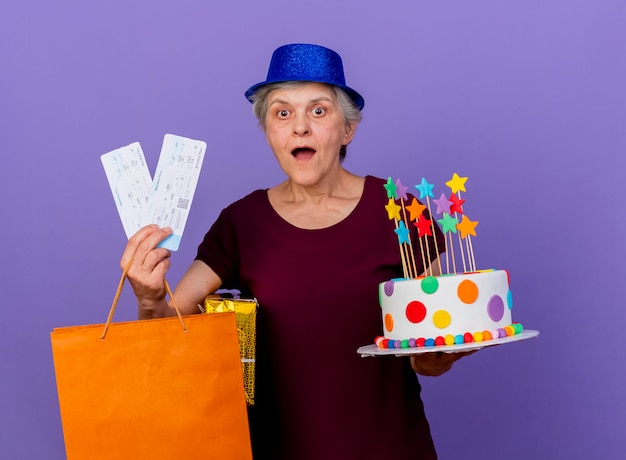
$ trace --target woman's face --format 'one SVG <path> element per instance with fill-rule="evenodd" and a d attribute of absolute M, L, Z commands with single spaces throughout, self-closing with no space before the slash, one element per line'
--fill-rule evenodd
<path fill-rule="evenodd" d="M 297 88 L 283 89 L 272 91 L 268 96 L 265 130 L 267 140 L 281 167 L 292 182 L 301 185 L 319 185 L 330 173 L 338 172 L 340 167 L 339 154 L 342 145 L 346 145 L 351 141 L 357 124 L 346 126 L 334 90 L 326 84 L 311 83 Z"/>

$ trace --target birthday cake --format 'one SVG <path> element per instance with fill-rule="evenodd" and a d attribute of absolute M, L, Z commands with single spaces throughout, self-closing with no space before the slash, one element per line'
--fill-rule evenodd
<path fill-rule="evenodd" d="M 455 174 L 446 184 L 453 192 L 448 198 L 443 192 L 438 199 L 434 199 L 433 186 L 424 179 L 415 187 L 420 193 L 420 198 L 426 205 L 414 198 L 410 204 L 406 204 L 407 199 L 406 188 L 398 179 L 394 183 L 390 177 L 385 185 L 389 201 L 386 207 L 389 219 L 394 220 L 405 277 L 388 280 L 379 285 L 379 301 L 381 308 L 384 335 L 376 338 L 375 343 L 380 348 L 402 348 L 446 346 L 493 340 L 519 334 L 523 329 L 521 324 L 512 322 L 511 310 L 513 306 L 509 273 L 503 269 L 477 270 L 471 238 L 476 235 L 475 228 L 479 222 L 472 221 L 465 215 L 460 192 L 465 192 L 466 179 Z M 434 220 L 428 219 L 428 215 L 442 215 L 438 221 L 445 238 L 445 248 L 438 248 L 434 258 L 422 248 L 429 248 L 428 237 L 433 238 L 435 226 Z M 409 229 L 411 221 L 417 229 L 417 242 L 421 251 L 413 250 Z M 422 266 L 427 267 L 425 273 L 417 274 L 416 254 L 422 257 Z M 441 268 L 442 273 L 433 271 L 432 265 Z M 432 210 L 430 197 L 437 208 Z M 458 235 L 458 244 L 455 244 L 454 234 Z M 429 259 L 438 262 L 429 265 Z"/>

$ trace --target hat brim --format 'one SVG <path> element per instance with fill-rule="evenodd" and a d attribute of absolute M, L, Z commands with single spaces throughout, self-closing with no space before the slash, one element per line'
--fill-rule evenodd
<path fill-rule="evenodd" d="M 364 106 L 364 99 L 358 92 L 351 88 L 347 86 L 343 85 L 339 85 L 322 81 L 298 80 L 289 80 L 285 80 L 267 81 L 258 83 L 250 87 L 245 93 L 245 97 L 251 102 L 253 102 L 253 97 L 256 92 L 261 88 L 268 85 L 276 83 L 282 83 L 290 81 L 301 81 L 305 83 L 322 83 L 337 87 L 343 90 L 359 109 L 362 110 Z"/>

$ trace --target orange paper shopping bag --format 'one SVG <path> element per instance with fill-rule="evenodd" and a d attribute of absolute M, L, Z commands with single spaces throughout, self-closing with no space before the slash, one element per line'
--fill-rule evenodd
<path fill-rule="evenodd" d="M 59 328 L 50 333 L 67 460 L 159 460 L 198 459 L 251 460 L 251 453 L 235 314 L 196 315 L 118 323 L 110 323 L 123 281 L 123 277 L 106 324 Z"/>

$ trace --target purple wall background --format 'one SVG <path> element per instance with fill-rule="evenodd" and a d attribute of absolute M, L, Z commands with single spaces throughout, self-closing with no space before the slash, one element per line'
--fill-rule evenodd
<path fill-rule="evenodd" d="M 246 87 L 264 78 L 270 53 L 277 45 L 299 41 L 323 43 L 344 55 L 348 82 L 366 96 L 365 117 L 345 165 L 357 173 L 399 177 L 407 185 L 426 177 L 440 194 L 453 171 L 469 177 L 466 208 L 480 223 L 474 245 L 479 266 L 510 269 L 515 300 L 514 319 L 542 333 L 538 339 L 484 350 L 461 362 L 446 376 L 423 379 L 423 396 L 441 457 L 564 459 L 613 458 L 626 449 L 623 340 L 624 308 L 624 208 L 618 183 L 626 170 L 626 54 L 625 3 L 617 0 L 540 0 L 505 2 L 498 0 L 339 1 L 333 0 L 244 2 L 166 1 L 26 1 L 0 3 L 0 129 L 3 146 L 0 189 L 2 275 L 0 281 L 4 300 L 0 313 L 0 457 L 15 459 L 63 459 L 64 450 L 49 339 L 52 327 L 104 322 L 119 275 L 118 262 L 125 240 L 99 159 L 101 153 L 140 140 L 153 172 L 163 135 L 169 132 L 205 140 L 210 147 L 181 250 L 175 254 L 169 280 L 174 285 L 194 255 L 196 245 L 221 208 L 252 189 L 272 185 L 283 179 L 242 94 Z M 125 292 L 116 319 L 133 319 L 137 313 L 130 292 Z"/>

